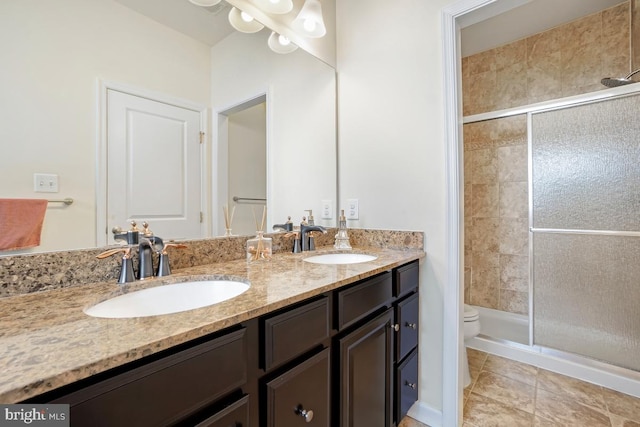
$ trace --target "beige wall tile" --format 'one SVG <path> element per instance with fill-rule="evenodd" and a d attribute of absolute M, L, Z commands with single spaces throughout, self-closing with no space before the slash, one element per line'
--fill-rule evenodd
<path fill-rule="evenodd" d="M 529 288 L 529 259 L 528 255 L 514 255 L 500 254 L 500 285 L 502 289 L 511 290 L 522 292 L 528 292 Z"/>
<path fill-rule="evenodd" d="M 490 269 L 478 270 L 473 270 L 472 274 L 470 296 L 470 304 L 489 308 L 498 309 L 499 299 L 499 269 L 495 268 L 488 268 Z"/>
<path fill-rule="evenodd" d="M 498 181 L 498 152 L 494 149 L 484 149 L 480 150 L 475 150 L 472 157 L 471 164 L 472 184 L 496 184 Z"/>
<path fill-rule="evenodd" d="M 528 253 L 528 219 L 522 218 L 501 218 L 499 226 L 499 251 L 501 254 L 524 255 Z"/>
<path fill-rule="evenodd" d="M 558 27 L 560 33 L 562 49 L 566 46 L 572 46 L 572 47 L 597 44 L 602 34 L 602 12 L 598 12 L 587 16 Z"/>
<path fill-rule="evenodd" d="M 527 315 L 528 314 L 529 296 L 528 292 L 524 292 L 516 291 L 505 289 L 500 289 L 500 298 L 498 308 L 500 310 L 512 313 Z"/>
<path fill-rule="evenodd" d="M 522 39 L 496 48 L 495 49 L 496 70 L 500 70 L 511 67 L 512 65 L 521 63 L 524 64 L 527 62 L 527 50 L 526 39 Z"/>
<path fill-rule="evenodd" d="M 485 73 L 489 71 L 495 71 L 496 65 L 495 50 L 491 49 L 468 57 L 468 61 L 467 63 L 469 75 L 472 76 L 479 74 Z"/>
<path fill-rule="evenodd" d="M 472 259 L 471 268 L 475 271 L 490 269 L 495 269 L 500 268 L 500 255 L 496 252 L 491 252 L 483 251 L 473 252 L 472 250 Z"/>
<path fill-rule="evenodd" d="M 472 251 L 477 252 L 485 251 L 497 253 L 499 252 L 499 230 L 500 220 L 497 218 L 474 218 L 472 222 L 471 231 L 471 247 Z"/>
<path fill-rule="evenodd" d="M 473 191 L 472 193 L 473 185 L 471 184 L 464 184 L 464 218 L 473 217 L 474 212 L 473 207 Z"/>
<path fill-rule="evenodd" d="M 499 184 L 499 217 L 520 218 L 528 218 L 528 186 L 527 182 L 503 182 Z"/>
<path fill-rule="evenodd" d="M 527 80 L 522 77 L 526 75 L 527 66 L 525 62 L 519 62 L 496 71 L 496 82 L 494 100 L 496 109 L 503 109 L 515 107 L 527 104 L 528 97 L 527 86 Z"/>
<path fill-rule="evenodd" d="M 472 193 L 471 202 L 472 216 L 475 218 L 498 217 L 500 212 L 499 197 L 499 187 L 497 183 L 493 184 L 472 184 Z"/>
<path fill-rule="evenodd" d="M 470 75 L 468 91 L 469 95 L 468 101 L 468 115 L 477 114 L 483 112 L 495 110 L 496 75 L 496 70 L 491 70 L 482 73 Z"/>
<path fill-rule="evenodd" d="M 471 279 L 471 268 L 465 266 L 464 271 L 464 302 L 469 305 L 470 301 Z"/>
<path fill-rule="evenodd" d="M 527 182 L 528 178 L 528 154 L 526 145 L 517 145 L 515 146 L 501 147 L 497 149 L 497 154 L 498 182 L 511 182 L 513 181 Z"/>

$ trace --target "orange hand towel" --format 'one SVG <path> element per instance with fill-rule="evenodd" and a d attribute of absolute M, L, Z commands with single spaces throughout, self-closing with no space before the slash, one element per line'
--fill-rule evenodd
<path fill-rule="evenodd" d="M 14 250 L 34 247 L 40 245 L 41 232 L 48 201 L 41 199 L 0 199 L 0 250 Z"/>

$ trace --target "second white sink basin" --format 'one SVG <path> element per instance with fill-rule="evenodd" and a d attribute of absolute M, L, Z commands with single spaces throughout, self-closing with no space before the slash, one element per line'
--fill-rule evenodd
<path fill-rule="evenodd" d="M 377 259 L 377 257 L 372 255 L 363 254 L 355 253 L 335 253 L 333 254 L 327 254 L 317 255 L 305 258 L 302 260 L 307 262 L 319 264 L 350 264 L 361 263 L 371 261 Z"/>
<path fill-rule="evenodd" d="M 176 313 L 204 307 L 225 301 L 241 294 L 249 289 L 250 285 L 244 282 L 227 280 L 205 280 L 171 284 L 141 290 L 118 296 L 102 302 L 84 310 L 87 315 L 95 317 L 108 318 L 123 318 L 144 317 Z"/>

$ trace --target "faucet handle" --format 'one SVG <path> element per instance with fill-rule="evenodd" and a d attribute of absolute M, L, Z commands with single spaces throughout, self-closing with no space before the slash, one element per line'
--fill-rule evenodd
<path fill-rule="evenodd" d="M 168 255 L 167 248 L 172 247 L 178 248 L 180 249 L 187 248 L 187 245 L 183 244 L 173 243 L 165 243 L 159 257 L 159 261 L 156 276 L 161 277 L 170 275 L 171 273 Z"/>
<path fill-rule="evenodd" d="M 139 231 L 139 229 L 137 227 L 137 222 L 134 220 L 132 220 L 129 222 L 132 227 L 130 231 Z"/>
<path fill-rule="evenodd" d="M 143 228 L 143 233 L 142 231 L 143 236 L 148 237 L 153 236 L 153 232 L 150 230 L 149 229 L 149 223 L 146 221 L 145 220 L 142 224 Z"/>
<path fill-rule="evenodd" d="M 108 250 L 103 252 L 95 257 L 99 259 L 103 259 L 123 251 L 122 263 L 118 281 L 121 284 L 129 282 L 133 282 L 135 279 L 131 257 L 131 247 L 122 247 Z"/>

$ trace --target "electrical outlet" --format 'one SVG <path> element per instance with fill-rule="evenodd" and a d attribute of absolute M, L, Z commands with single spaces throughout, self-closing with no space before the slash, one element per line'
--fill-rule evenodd
<path fill-rule="evenodd" d="M 34 192 L 44 192 L 55 193 L 59 191 L 58 186 L 58 174 L 50 174 L 34 173 Z"/>
<path fill-rule="evenodd" d="M 332 219 L 333 215 L 331 214 L 333 213 L 332 202 L 331 200 L 322 200 L 321 219 Z"/>
<path fill-rule="evenodd" d="M 359 219 L 359 206 L 358 199 L 348 199 L 347 201 L 346 218 L 351 220 L 355 220 Z"/>

